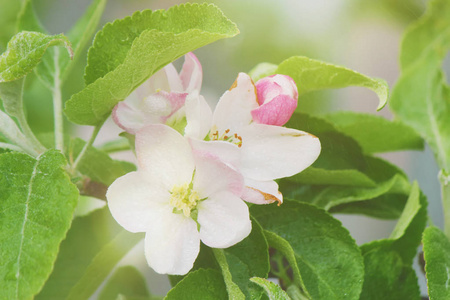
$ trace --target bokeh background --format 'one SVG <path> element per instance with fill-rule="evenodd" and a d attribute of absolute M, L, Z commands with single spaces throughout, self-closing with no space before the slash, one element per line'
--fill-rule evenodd
<path fill-rule="evenodd" d="M 247 72 L 260 62 L 279 63 L 293 55 L 302 55 L 350 68 L 369 76 L 384 78 L 392 88 L 399 76 L 398 57 L 402 34 L 410 22 L 420 17 L 425 8 L 425 1 L 421 0 L 229 0 L 205 1 L 216 4 L 237 25 L 241 32 L 237 37 L 219 41 L 194 52 L 203 65 L 204 77 L 202 92 L 213 105 L 233 82 L 239 72 Z M 377 97 L 370 91 L 359 87 L 312 93 L 300 98 L 298 110 L 318 115 L 337 110 L 348 110 L 373 113 L 388 118 L 393 118 L 388 107 L 376 113 Z M 437 178 L 438 170 L 430 149 L 421 152 L 413 151 L 386 154 L 382 156 L 404 169 L 412 181 L 417 180 L 421 188 L 428 197 L 430 217 L 435 225 L 442 227 L 443 223 L 440 199 L 440 189 Z M 43 23 L 51 33 L 65 32 L 80 16 L 91 0 L 34 0 L 36 10 Z M 51 97 L 48 91 L 42 88 L 36 80 L 28 80 L 29 91 L 25 95 L 31 125 L 36 132 L 44 133 L 53 130 Z M 389 236 L 396 221 L 382 221 L 360 216 L 336 215 L 350 231 L 358 244 Z M 164 9 L 187 1 L 165 0 L 109 0 L 101 24 L 130 15 L 136 10 L 151 9 Z M 152 294 L 165 294 L 170 287 L 166 277 L 154 274 L 146 264 L 143 255 L 143 245 L 139 244 L 120 264 L 133 263 L 146 275 Z M 0 52 L 4 51 L 8 39 L 14 32 L 14 23 L 6 17 L 12 11 L 20 9 L 20 0 L 0 0 Z M 65 97 L 83 88 L 82 76 L 85 63 L 84 57 L 63 88 Z M 111 121 L 102 130 L 96 143 L 100 144 L 116 137 L 120 131 Z M 67 128 L 82 137 L 88 137 L 92 129 L 88 127 L 71 127 L 68 123 Z M 418 272 L 422 291 L 425 295 L 426 287 L 424 277 Z M 130 156 L 119 154 L 119 158 L 134 159 Z"/>

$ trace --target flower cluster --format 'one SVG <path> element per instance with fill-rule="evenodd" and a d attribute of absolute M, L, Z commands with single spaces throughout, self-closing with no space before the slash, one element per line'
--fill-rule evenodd
<path fill-rule="evenodd" d="M 240 73 L 230 89 L 223 94 L 213 112 L 200 93 L 202 78 L 202 68 L 194 54 L 188 52 L 180 74 L 171 63 L 158 72 L 113 109 L 113 120 L 122 128 L 135 136 L 138 171 L 129 173 L 117 179 L 109 188 L 107 194 L 108 204 L 114 218 L 127 230 L 133 232 L 146 232 L 145 253 L 149 265 L 158 273 L 185 275 L 191 268 L 199 252 L 200 241 L 212 248 L 227 248 L 243 240 L 252 231 L 248 207 L 244 201 L 257 204 L 282 203 L 283 199 L 275 180 L 297 174 L 312 164 L 320 154 L 320 142 L 316 137 L 303 131 L 282 127 L 289 119 L 296 108 L 298 94 L 296 84 L 289 76 L 275 75 L 261 79 L 255 85 L 247 73 Z"/>

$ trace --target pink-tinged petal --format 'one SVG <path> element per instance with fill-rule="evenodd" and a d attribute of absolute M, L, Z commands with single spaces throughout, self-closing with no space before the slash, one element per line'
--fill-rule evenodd
<path fill-rule="evenodd" d="M 259 181 L 253 180 L 246 178 L 245 181 L 245 187 L 241 198 L 246 201 L 256 204 L 269 204 L 277 201 L 279 206 L 283 202 L 283 198 L 282 194 L 278 191 L 278 184 L 274 181 Z"/>
<path fill-rule="evenodd" d="M 124 101 L 118 103 L 114 108 L 112 112 L 112 117 L 114 122 L 121 128 L 127 132 L 131 134 L 135 134 L 144 124 L 144 115 L 142 111 L 135 109 L 131 107 Z"/>
<path fill-rule="evenodd" d="M 200 244 L 200 236 L 197 230 L 197 224 L 191 218 L 187 218 L 181 214 L 176 214 L 169 212 L 165 212 L 157 218 L 153 220 L 153 226 L 147 232 L 145 239 L 145 256 L 150 267 L 160 274 L 185 275 L 192 267 L 199 252 Z"/>
<path fill-rule="evenodd" d="M 232 168 L 239 169 L 240 161 L 240 150 L 237 145 L 228 142 L 222 141 L 206 141 L 189 138 L 189 142 L 194 152 L 195 152 L 201 155 L 214 157 L 219 159 L 226 164 Z"/>
<path fill-rule="evenodd" d="M 194 157 L 196 166 L 193 184 L 194 190 L 198 191 L 201 198 L 206 198 L 216 193 L 223 191 L 230 192 L 238 196 L 240 196 L 243 190 L 244 184 L 244 179 L 241 173 L 227 165 L 218 158 L 213 156 L 208 153 L 194 152 Z"/>
<path fill-rule="evenodd" d="M 270 125 L 281 126 L 287 123 L 291 117 L 297 106 L 297 100 L 294 99 L 287 95 L 278 95 L 270 101 L 251 111 L 254 122 L 261 124 L 266 124 Z"/>
<path fill-rule="evenodd" d="M 163 68 L 166 74 L 170 89 L 165 91 L 176 92 L 184 92 L 183 85 L 180 77 L 177 71 L 173 65 L 174 64 L 170 64 Z"/>
<path fill-rule="evenodd" d="M 213 129 L 217 129 L 219 132 L 219 136 L 223 134 L 228 128 L 231 134 L 237 133 L 243 127 L 251 123 L 252 119 L 251 111 L 257 108 L 258 106 L 256 94 L 256 89 L 249 75 L 240 72 L 235 82 L 232 86 L 229 91 L 225 92 L 219 101 L 215 109 L 213 117 Z"/>
<path fill-rule="evenodd" d="M 260 79 L 255 85 L 257 90 L 258 100 L 259 104 L 262 105 L 269 102 L 273 99 L 279 95 L 286 95 L 293 99 L 297 101 L 298 97 L 298 92 L 296 84 L 294 80 L 290 77 L 286 75 L 276 74 Z"/>
<path fill-rule="evenodd" d="M 238 197 L 231 193 L 223 192 L 212 196 L 198 205 L 198 218 L 197 220 L 200 225 L 200 237 L 203 243 L 210 247 L 217 248 L 227 248 L 241 241 L 248 236 L 251 230 L 251 222 L 249 218 L 249 213 L 247 205 Z"/>
<path fill-rule="evenodd" d="M 139 170 L 147 172 L 153 176 L 157 176 L 164 185 L 170 187 L 174 185 L 179 185 L 191 182 L 193 172 L 195 167 L 194 160 L 190 146 L 186 139 L 175 130 L 168 126 L 160 124 L 146 126 L 137 132 L 136 137 L 136 153 L 138 161 Z"/>
<path fill-rule="evenodd" d="M 241 171 L 244 177 L 256 180 L 266 181 L 294 175 L 304 170 L 316 160 L 320 153 L 321 148 L 319 139 L 311 134 L 297 130 L 283 127 L 252 123 L 240 132 L 243 140 L 241 151 L 242 155 L 241 164 Z"/>
<path fill-rule="evenodd" d="M 182 69 L 180 73 L 180 77 L 182 82 L 184 91 L 189 92 L 196 91 L 200 91 L 202 83 L 202 67 L 199 61 L 195 55 L 191 51 L 185 55 L 185 61 L 183 65 Z"/>
<path fill-rule="evenodd" d="M 106 194 L 109 208 L 113 217 L 122 227 L 131 232 L 144 232 L 148 230 L 152 224 L 152 220 L 158 216 L 163 211 L 169 209 L 168 205 L 170 194 L 167 189 L 149 180 L 139 172 L 131 172 L 115 180 L 110 186 Z"/>
<path fill-rule="evenodd" d="M 146 81 L 140 86 L 135 90 L 142 99 L 160 90 L 170 91 L 170 86 L 166 71 L 166 68 L 170 69 L 169 73 L 173 72 L 174 67 L 171 63 L 162 69 L 161 69 L 154 74 Z"/>
<path fill-rule="evenodd" d="M 185 103 L 187 93 L 172 92 L 160 91 L 154 94 L 153 94 L 146 98 L 144 102 L 144 108 L 147 115 L 155 115 L 160 116 L 160 122 L 164 123 L 164 122 L 179 110 Z"/>
<path fill-rule="evenodd" d="M 186 115 L 187 125 L 185 129 L 185 136 L 199 139 L 203 140 L 210 130 L 212 118 L 212 111 L 210 107 L 206 101 L 205 101 L 204 97 L 195 92 L 193 92 L 186 97 L 185 108 Z"/>

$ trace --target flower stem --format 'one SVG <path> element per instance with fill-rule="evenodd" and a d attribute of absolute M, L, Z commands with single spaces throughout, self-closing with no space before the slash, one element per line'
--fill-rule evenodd
<path fill-rule="evenodd" d="M 439 177 L 441 185 L 441 193 L 443 206 L 444 216 L 444 231 L 448 238 L 450 239 L 450 174 L 445 171 L 446 170 L 441 170 L 440 174 L 439 172 Z"/>
<path fill-rule="evenodd" d="M 54 51 L 55 51 L 54 58 L 54 65 L 55 69 L 54 76 L 53 97 L 54 117 L 55 144 L 56 149 L 64 153 L 64 139 L 63 122 L 62 105 L 61 84 L 59 62 L 59 48 L 55 46 Z"/>
<path fill-rule="evenodd" d="M 77 169 L 78 165 L 85 154 L 88 148 L 92 145 L 96 138 L 103 124 L 103 122 L 95 127 L 90 138 L 86 143 L 81 151 L 77 157 L 73 165 L 72 166 L 72 170 L 74 171 Z"/>

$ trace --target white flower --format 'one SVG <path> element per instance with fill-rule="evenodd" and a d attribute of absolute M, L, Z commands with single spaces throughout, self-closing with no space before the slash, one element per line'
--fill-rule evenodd
<path fill-rule="evenodd" d="M 109 188 L 106 195 L 111 213 L 118 223 L 127 230 L 133 232 L 146 232 L 145 243 L 145 255 L 150 266 L 158 273 L 184 275 L 191 269 L 199 252 L 200 240 L 209 247 L 224 248 L 234 245 L 244 239 L 251 231 L 248 207 L 239 197 L 243 188 L 243 178 L 237 171 L 229 167 L 207 152 L 193 151 L 186 139 L 173 129 L 165 125 L 158 124 L 146 126 L 136 133 L 136 152 L 138 160 L 138 171 L 129 173 L 117 179 Z M 223 144 L 224 151 L 232 154 L 237 150 L 230 144 Z"/>
<path fill-rule="evenodd" d="M 190 125 L 190 119 L 197 120 L 202 116 L 207 120 L 212 119 L 212 122 L 197 122 L 197 127 L 202 127 L 194 131 L 187 131 L 191 145 L 196 151 L 204 151 L 214 155 L 243 174 L 245 187 L 242 197 L 246 201 L 259 204 L 271 203 L 275 201 L 282 202 L 282 196 L 274 179 L 292 176 L 302 171 L 313 163 L 320 154 L 320 143 L 318 138 L 306 132 L 274 125 L 260 124 L 253 122 L 252 112 L 259 107 L 255 85 L 247 74 L 241 72 L 230 90 L 224 93 L 218 103 L 212 116 L 207 116 L 207 110 L 201 98 L 187 100 L 186 105 L 188 129 Z M 228 143 L 239 149 L 239 156 L 234 156 L 227 152 L 219 144 Z M 206 136 L 207 141 L 202 141 Z"/>
<path fill-rule="evenodd" d="M 179 119 L 184 117 L 184 106 L 186 97 L 191 93 L 199 93 L 202 82 L 202 68 L 200 63 L 193 53 L 189 53 L 185 55 L 185 61 L 179 75 L 173 64 L 169 64 L 156 73 L 134 91 L 123 101 L 118 103 L 114 108 L 111 116 L 117 125 L 129 133 L 134 134 L 145 125 L 151 124 L 166 123 L 170 124 L 176 123 Z"/>

